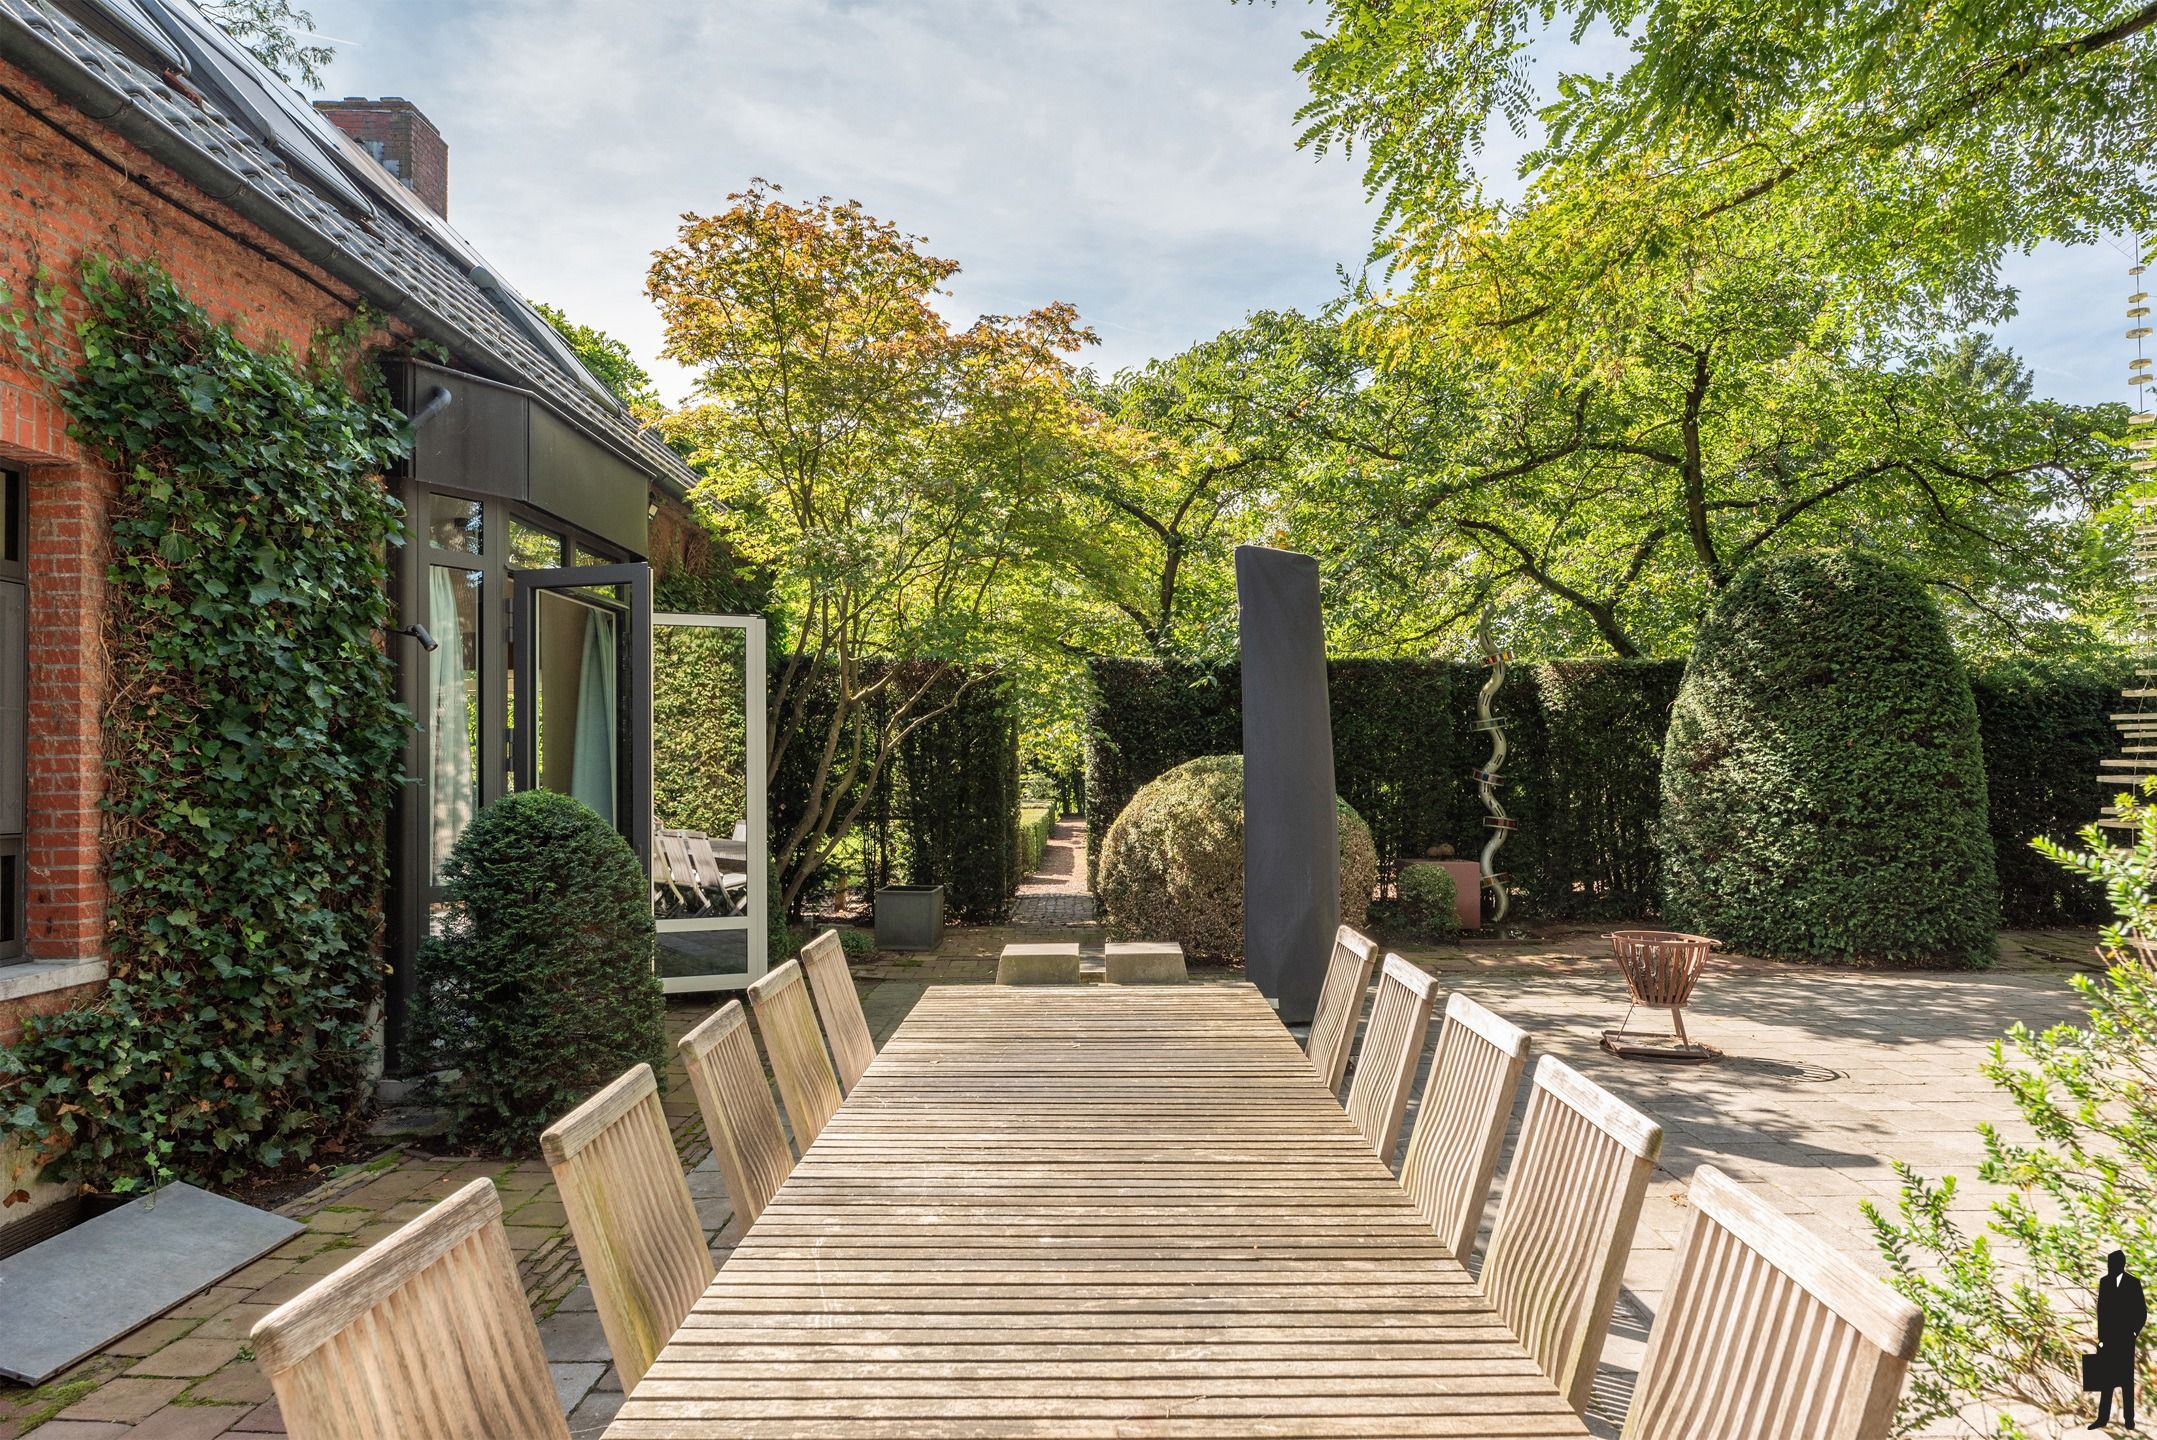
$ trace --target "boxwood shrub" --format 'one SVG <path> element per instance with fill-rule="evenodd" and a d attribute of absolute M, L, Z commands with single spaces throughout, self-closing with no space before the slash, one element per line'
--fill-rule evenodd
<path fill-rule="evenodd" d="M 1888 561 L 1857 550 L 1779 555 L 1744 570 L 1717 600 L 1700 629 L 1672 715 L 1662 769 L 1665 915 L 1673 926 L 1715 936 L 1740 951 L 1785 958 L 1963 965 L 1988 961 L 1998 918 L 1998 893 L 1977 716 L 1971 690 L 1936 606 L 1918 581 Z"/>
<path fill-rule="evenodd" d="M 418 1053 L 429 1067 L 459 1072 L 446 1091 L 458 1140 L 514 1153 L 530 1149 L 542 1128 L 639 1061 L 664 1075 L 663 993 L 653 967 L 654 928 L 648 882 L 629 844 L 589 807 L 566 795 L 537 789 L 508 795 L 476 816 L 459 839 L 442 873 L 451 909 L 442 934 L 421 952 Z"/>
<path fill-rule="evenodd" d="M 1225 960 L 1240 957 L 1243 947 L 1243 758 L 1239 755 L 1203 756 L 1176 767 L 1139 790 L 1109 829 L 1102 846 L 1098 892 L 1112 939 L 1177 940 L 1192 958 Z M 1370 829 L 1346 801 L 1338 801 L 1341 919 L 1351 925 L 1363 925 L 1378 875 Z"/>

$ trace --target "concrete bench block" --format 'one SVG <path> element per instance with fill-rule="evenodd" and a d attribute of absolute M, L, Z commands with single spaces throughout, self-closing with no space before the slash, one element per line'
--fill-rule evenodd
<path fill-rule="evenodd" d="M 1080 981 L 1080 948 L 1077 942 L 1031 942 L 1006 944 L 999 955 L 996 980 L 999 985 L 1079 985 Z"/>
<path fill-rule="evenodd" d="M 1109 984 L 1176 984 L 1186 982 L 1188 978 L 1185 960 L 1180 944 L 1176 942 L 1135 941 L 1131 942 L 1109 942 L 1105 948 L 1105 978 Z"/>

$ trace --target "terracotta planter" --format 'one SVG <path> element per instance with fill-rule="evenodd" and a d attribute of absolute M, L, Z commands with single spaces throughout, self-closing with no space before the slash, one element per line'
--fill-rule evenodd
<path fill-rule="evenodd" d="M 1403 871 L 1415 866 L 1441 865 L 1453 880 L 1456 892 L 1456 914 L 1462 931 L 1477 930 L 1481 924 L 1481 895 L 1478 863 L 1472 861 L 1440 860 L 1406 860 L 1401 867 Z"/>

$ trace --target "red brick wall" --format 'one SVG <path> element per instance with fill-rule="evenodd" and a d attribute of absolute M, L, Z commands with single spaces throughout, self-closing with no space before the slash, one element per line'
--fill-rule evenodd
<path fill-rule="evenodd" d="M 99 716 L 108 689 L 100 647 L 110 479 L 65 435 L 65 418 L 41 383 L 15 366 L 12 351 L 0 346 L 0 462 L 28 471 L 29 808 L 26 838 L 29 958 L 58 961 L 95 958 L 102 950 L 106 898 L 98 847 L 101 768 Z M 189 187 L 165 167 L 70 110 L 26 74 L 0 61 L 0 285 L 25 298 L 40 267 L 66 282 L 86 251 L 156 259 L 185 290 L 254 345 L 281 340 L 303 351 L 317 330 L 346 320 L 357 299 L 346 288 Z M 14 1040 L 24 1008 L 44 1009 L 82 996 L 73 991 L 0 1006 L 0 1045 Z M 65 136 L 39 118 L 42 112 L 68 132 Z"/>

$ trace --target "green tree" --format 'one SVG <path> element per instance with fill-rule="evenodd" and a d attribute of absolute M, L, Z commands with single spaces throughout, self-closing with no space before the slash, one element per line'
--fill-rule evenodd
<path fill-rule="evenodd" d="M 324 72 L 336 53 L 331 46 L 317 43 L 312 13 L 294 6 L 290 0 L 198 0 L 202 13 L 287 84 L 310 91 L 322 89 Z"/>
<path fill-rule="evenodd" d="M 779 826 L 772 842 L 788 907 L 854 826 L 904 739 L 1034 644 L 1028 558 L 1084 432 L 1066 357 L 1091 339 L 1066 304 L 953 329 L 935 303 L 957 266 L 854 203 L 821 199 L 798 206 L 759 180 L 716 215 L 686 219 L 675 244 L 657 254 L 647 285 L 667 324 L 666 355 L 696 370 L 693 396 L 665 425 L 708 476 L 702 488 L 738 552 L 771 568 L 780 627 L 769 704 L 770 775 L 797 756 L 810 778 L 803 812 Z"/>
<path fill-rule="evenodd" d="M 1531 208 L 1593 193 L 1601 202 L 1574 215 L 1580 243 L 1541 284 L 1502 308 L 1516 322 L 1554 304 L 1592 305 L 1636 263 L 1726 217 L 1759 209 L 1800 208 L 1826 221 L 1818 236 L 1860 282 L 1900 304 L 1907 286 L 1935 296 L 1986 297 L 2003 250 L 2150 226 L 2152 173 L 2136 163 L 2157 71 L 2157 5 L 2147 0 L 2096 0 L 2087 4 L 1820 5 L 1809 0 L 1504 0 L 1473 4 L 1458 0 L 1328 0 L 1328 22 L 1299 63 L 1311 86 L 1306 144 L 1360 150 L 1368 188 L 1384 199 L 1389 256 L 1415 263 L 1492 244 L 1478 151 L 1496 117 L 1525 132 L 1531 115 L 1542 122 L 1542 143 L 1525 161 Z M 1568 63 L 1567 42 L 1607 29 L 1630 44 L 1631 62 L 1610 76 L 1565 71 L 1541 80 L 1537 62 Z"/>
<path fill-rule="evenodd" d="M 647 422 L 656 418 L 662 408 L 659 393 L 648 372 L 638 363 L 628 345 L 599 329 L 576 323 L 557 307 L 544 303 L 535 303 L 534 308 L 563 339 L 587 369 L 630 413 Z"/>

